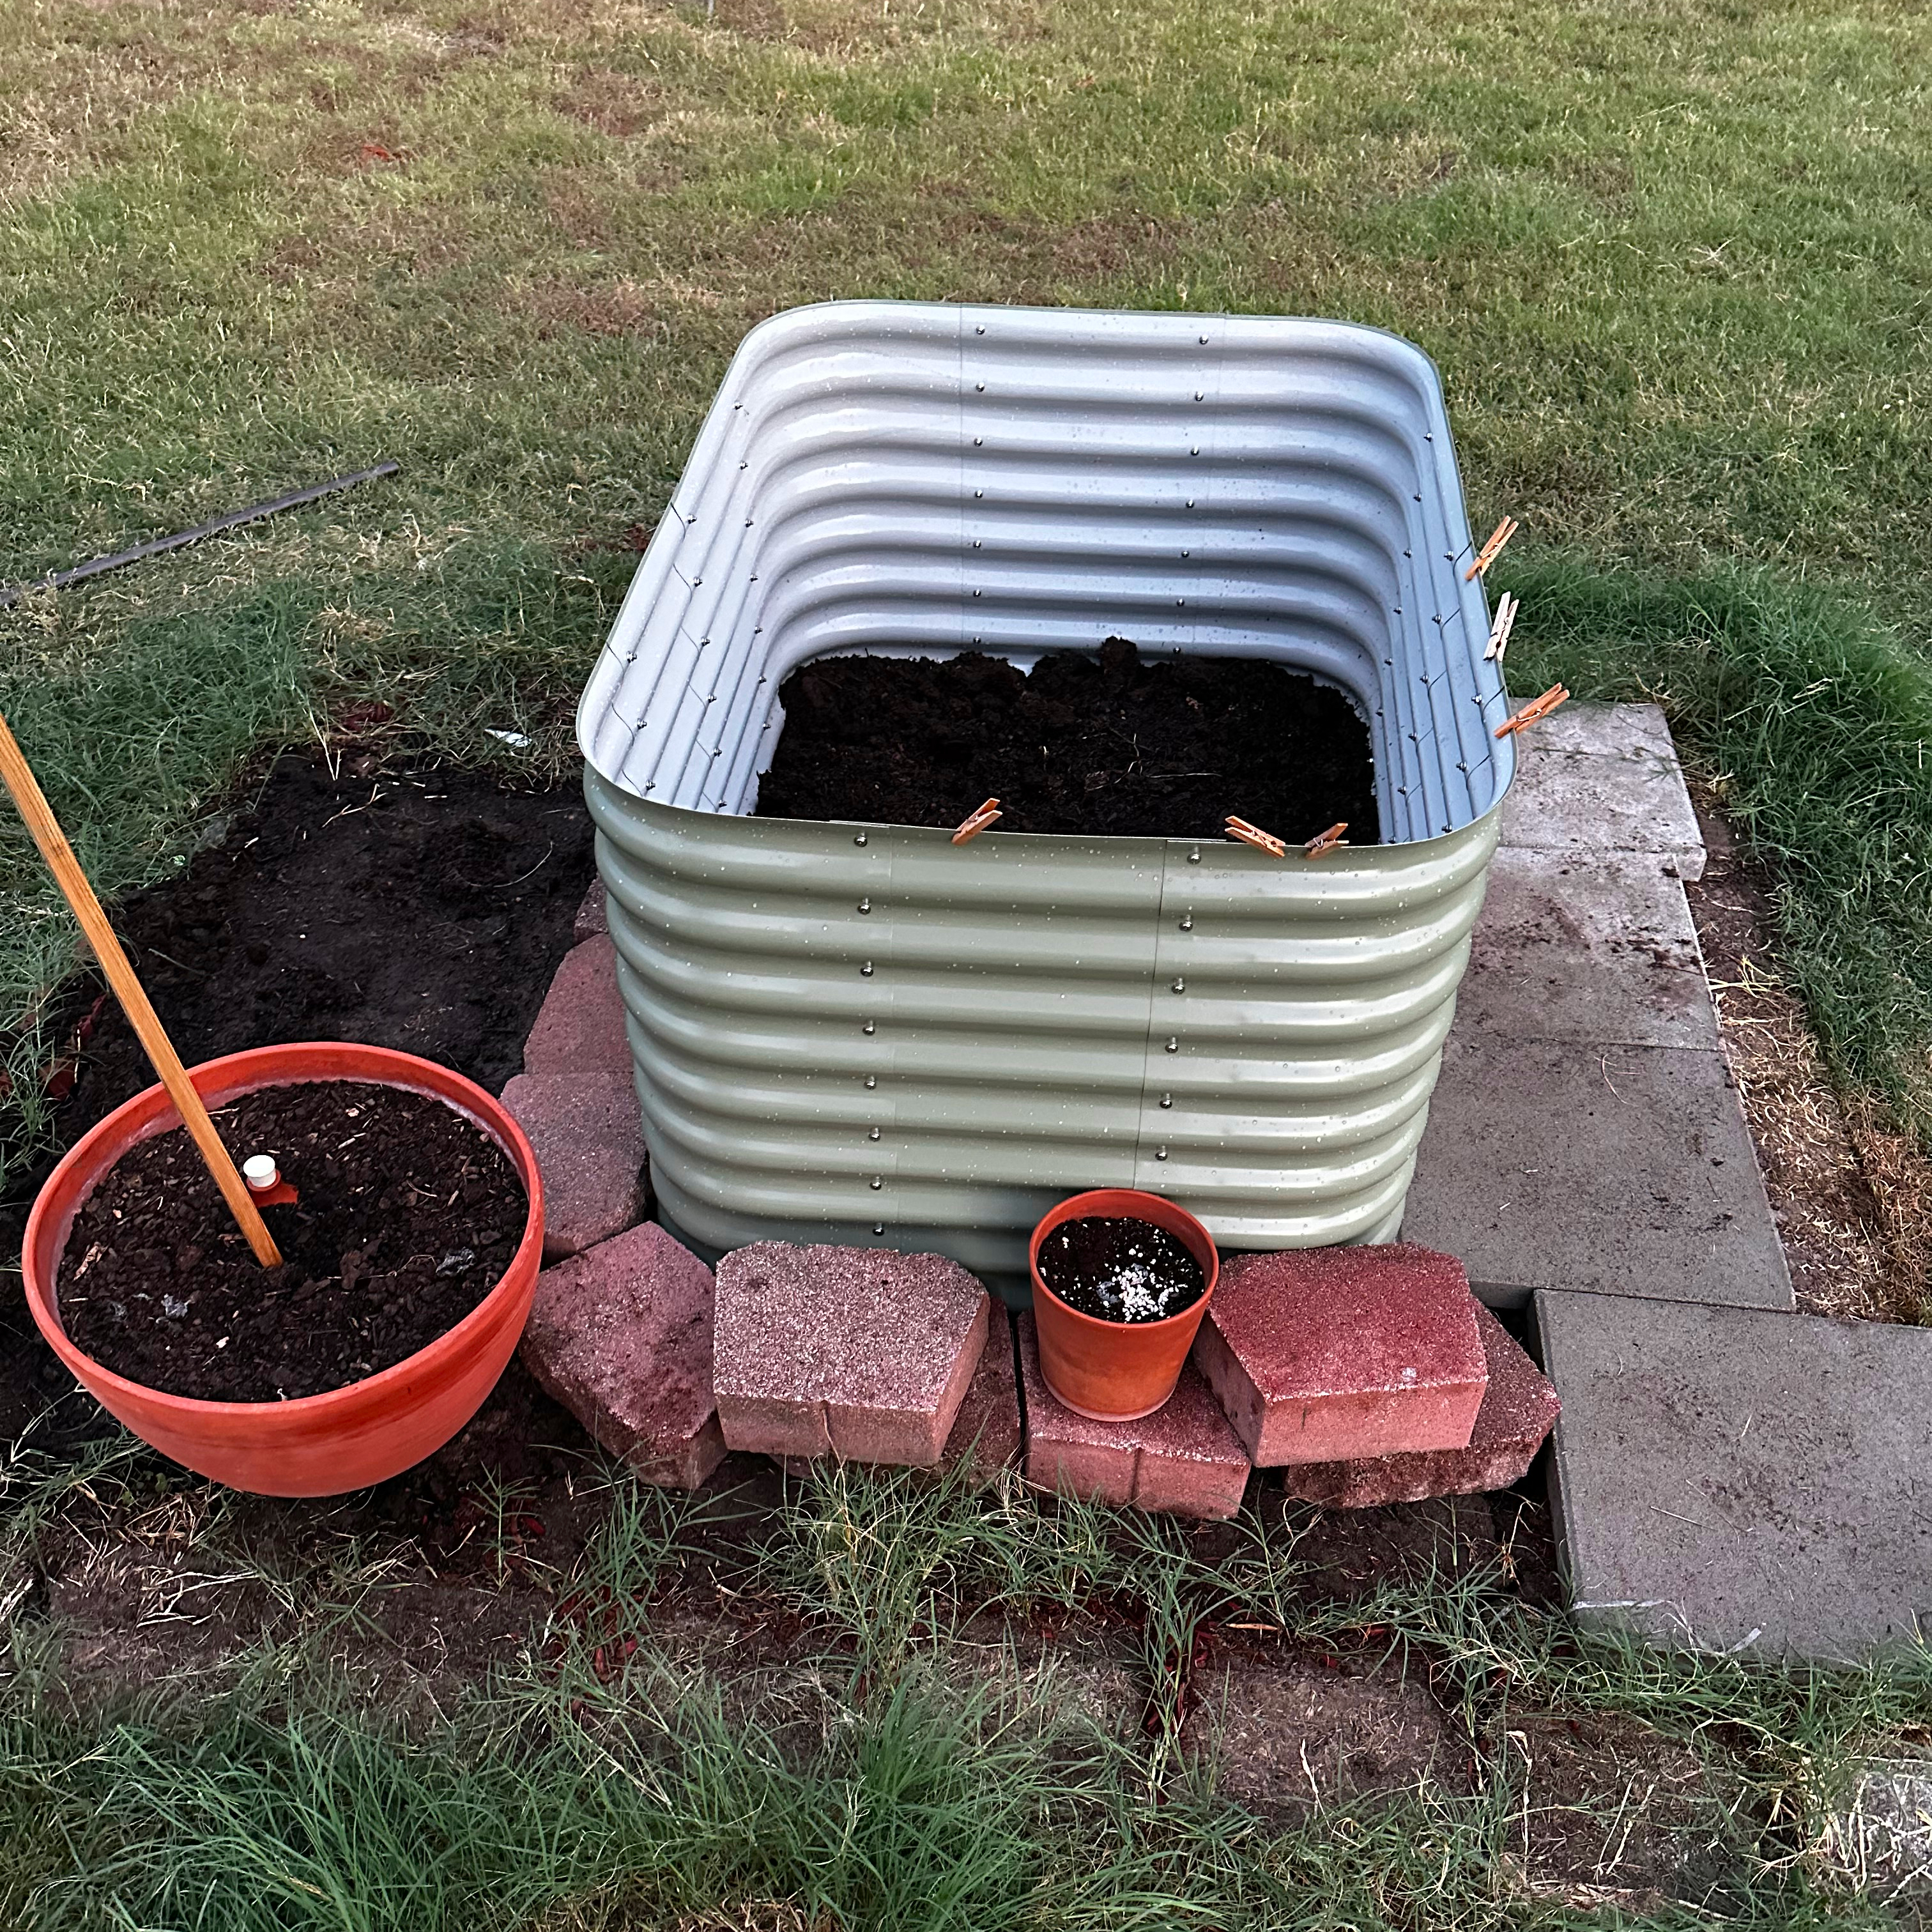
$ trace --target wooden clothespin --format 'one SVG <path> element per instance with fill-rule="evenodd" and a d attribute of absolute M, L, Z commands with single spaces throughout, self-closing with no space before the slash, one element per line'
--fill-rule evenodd
<path fill-rule="evenodd" d="M 1304 856 L 1310 860 L 1318 859 L 1349 842 L 1342 836 L 1348 829 L 1348 821 L 1340 821 L 1318 834 L 1303 848 Z"/>
<path fill-rule="evenodd" d="M 1484 656 L 1486 661 L 1502 662 L 1504 656 L 1520 607 L 1520 600 L 1505 592 L 1500 599 Z"/>
<path fill-rule="evenodd" d="M 1505 516 L 1496 528 L 1465 574 L 1466 582 L 1484 574 L 1520 526 L 1516 519 Z"/>
<path fill-rule="evenodd" d="M 1570 697 L 1568 688 L 1559 682 L 1529 703 L 1496 728 L 1494 734 L 1497 740 L 1522 730 L 1547 716 Z"/>
<path fill-rule="evenodd" d="M 1285 841 L 1231 814 L 1226 818 L 1225 830 L 1226 837 L 1244 842 L 1279 858 L 1285 857 L 1287 848 Z"/>
<path fill-rule="evenodd" d="M 989 797 L 961 824 L 952 836 L 951 842 L 956 845 L 968 842 L 1001 817 L 998 797 Z"/>

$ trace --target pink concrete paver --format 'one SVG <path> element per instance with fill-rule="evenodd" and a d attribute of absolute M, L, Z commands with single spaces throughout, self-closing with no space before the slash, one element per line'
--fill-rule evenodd
<path fill-rule="evenodd" d="M 1486 1369 L 1466 1273 L 1454 1258 L 1408 1244 L 1335 1247 L 1228 1257 L 1192 1354 L 1257 1466 L 1331 1461 L 1466 1447 L 1483 1396 Z"/>
<path fill-rule="evenodd" d="M 608 930 L 607 890 L 601 878 L 593 879 L 574 919 L 573 939 L 580 944 L 599 934 L 607 934 Z"/>
<path fill-rule="evenodd" d="M 608 934 L 592 938 L 574 946 L 559 966 L 524 1047 L 524 1070 L 533 1075 L 628 1072 L 632 1062 L 617 982 L 616 950 Z"/>
<path fill-rule="evenodd" d="M 981 1282 L 958 1264 L 939 1255 L 904 1255 L 892 1250 L 765 1242 L 734 1251 L 718 1264 L 716 1383 L 721 1424 L 730 1447 L 781 1456 L 839 1456 L 848 1460 L 930 1467 L 938 1463 L 987 1342 L 991 1300 Z"/>
<path fill-rule="evenodd" d="M 1010 1334 L 1004 1308 L 992 1307 L 987 1340 L 946 1438 L 941 1460 L 948 1467 L 963 1462 L 969 1479 L 982 1485 L 992 1482 L 1018 1458 L 1022 1444 L 1022 1427 Z"/>
<path fill-rule="evenodd" d="M 530 1138 L 538 1161 L 544 1190 L 545 1224 L 543 1253 L 546 1263 L 557 1262 L 602 1243 L 640 1220 L 647 1204 L 646 1155 L 637 1094 L 628 1067 L 616 1072 L 524 1074 L 514 1076 L 504 1088 L 501 1100 Z"/>
<path fill-rule="evenodd" d="M 1402 1454 L 1372 1459 L 1286 1466 L 1282 1474 L 1287 1493 L 1304 1500 L 1342 1508 L 1362 1508 L 1507 1488 L 1522 1479 L 1557 1418 L 1560 1406 L 1554 1388 L 1494 1315 L 1478 1301 L 1474 1316 L 1488 1361 L 1488 1382 L 1467 1448 Z"/>
<path fill-rule="evenodd" d="M 577 1417 L 596 1441 L 625 1460 L 644 1479 L 664 1486 L 694 1489 L 714 1471 L 726 1453 L 712 1395 L 713 1284 L 711 1270 L 655 1223 L 645 1223 L 541 1273 L 520 1352 L 536 1381 Z"/>
<path fill-rule="evenodd" d="M 1126 1424 L 1094 1421 L 1066 1408 L 1052 1395 L 1040 1372 L 1033 1321 L 1030 1312 L 1018 1318 L 1026 1414 L 1025 1474 L 1029 1483 L 1042 1490 L 1100 1502 L 1208 1519 L 1232 1517 L 1240 1507 L 1250 1471 L 1249 1458 L 1207 1384 L 1191 1365 L 1185 1365 L 1172 1398 L 1154 1414 Z"/>

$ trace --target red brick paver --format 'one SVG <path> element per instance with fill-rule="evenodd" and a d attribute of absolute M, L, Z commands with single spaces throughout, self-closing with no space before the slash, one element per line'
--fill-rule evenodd
<path fill-rule="evenodd" d="M 524 1070 L 528 1073 L 584 1075 L 629 1070 L 632 1060 L 617 981 L 616 950 L 608 934 L 590 938 L 572 947 L 557 969 L 524 1050 Z"/>
<path fill-rule="evenodd" d="M 1489 1380 L 1468 1447 L 1363 1460 L 1287 1466 L 1283 1473 L 1287 1493 L 1304 1500 L 1342 1508 L 1362 1508 L 1506 1488 L 1522 1479 L 1557 1418 L 1559 1406 L 1554 1388 L 1494 1315 L 1478 1302 L 1474 1315 L 1487 1358 Z"/>
<path fill-rule="evenodd" d="M 1132 1422 L 1108 1423 L 1084 1418 L 1064 1408 L 1049 1392 L 1040 1369 L 1032 1317 L 1020 1317 L 1021 1357 L 1026 1405 L 1025 1471 L 1028 1480 L 1040 1489 L 1096 1501 L 1204 1518 L 1226 1518 L 1238 1511 L 1250 1470 L 1249 1458 L 1208 1385 L 1191 1366 L 1184 1366 L 1174 1395 L 1160 1410 Z"/>
<path fill-rule="evenodd" d="M 1410 1245 L 1335 1247 L 1228 1258 L 1192 1355 L 1257 1466 L 1330 1461 L 1466 1447 L 1482 1397 L 1486 1370 L 1466 1273 L 1454 1258 Z"/>
<path fill-rule="evenodd" d="M 890 1250 L 764 1242 L 734 1251 L 718 1265 L 716 1382 L 721 1424 L 730 1447 L 785 1457 L 837 1454 L 848 1460 L 924 1466 L 937 1465 L 980 1361 L 988 1331 L 990 1299 L 980 1281 L 958 1264 L 938 1255 L 904 1255 Z"/>
<path fill-rule="evenodd" d="M 537 1382 L 574 1414 L 597 1441 L 623 1458 L 644 1479 L 668 1487 L 694 1488 L 710 1474 L 726 1454 L 712 1396 L 713 1283 L 710 1269 L 652 1222 L 634 1228 L 542 1273 L 520 1349 Z"/>
<path fill-rule="evenodd" d="M 637 1094 L 628 1066 L 614 1072 L 524 1074 L 512 1078 L 500 1097 L 532 1142 L 543 1180 L 545 1210 L 544 1258 L 551 1263 L 577 1254 L 638 1223 L 645 1210 L 646 1155 Z"/>

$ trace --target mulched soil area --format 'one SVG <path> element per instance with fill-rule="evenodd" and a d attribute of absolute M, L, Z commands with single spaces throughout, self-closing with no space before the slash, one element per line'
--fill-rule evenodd
<path fill-rule="evenodd" d="M 184 1128 L 141 1142 L 119 1161 L 76 1218 L 58 1280 L 60 1313 L 74 1342 L 105 1366 L 141 1384 L 193 1399 L 240 1402 L 286 1400 L 337 1388 L 403 1361 L 463 1320 L 500 1280 L 520 1240 L 528 1210 L 525 1190 L 503 1151 L 470 1121 L 436 1098 L 361 1082 L 330 1082 L 268 1089 L 244 1097 L 215 1115 L 217 1127 L 237 1156 L 271 1154 L 299 1198 L 262 1210 L 284 1261 L 266 1270 L 256 1260 Z"/>
<path fill-rule="evenodd" d="M 172 882 L 122 903 L 112 916 L 158 1012 L 188 1064 L 259 1045 L 321 1038 L 359 1041 L 412 1052 L 460 1071 L 495 1093 L 520 1068 L 522 1045 L 572 936 L 572 921 L 592 874 L 592 830 L 577 779 L 541 789 L 507 788 L 488 775 L 360 754 L 351 746 L 332 762 L 317 754 L 284 756 Z M 516 1364 L 458 1442 L 370 1499 L 376 1515 L 419 1528 L 444 1520 L 483 1477 L 534 1479 L 561 1472 L 589 1447 L 574 1420 L 541 1394 Z M 13 1277 L 0 1291 L 0 1438 L 10 1440 L 54 1404 L 40 1439 L 74 1438 L 114 1426 L 82 1396 L 31 1325 L 18 1285 L 17 1258 L 26 1213 L 51 1159 L 0 1207 L 0 1253 Z M 54 1077 L 72 1083 L 56 1117 L 62 1147 L 155 1077 L 112 998 L 85 988 L 75 997 L 68 1058 Z"/>
<path fill-rule="evenodd" d="M 1372 749 L 1366 727 L 1340 693 L 1278 666 L 1250 660 L 1172 657 L 1143 663 L 1131 642 L 1112 639 L 1098 655 L 1049 652 L 1026 675 L 1006 662 L 970 652 L 943 662 L 853 656 L 818 659 L 793 674 L 781 690 L 787 718 L 758 799 L 761 816 L 956 827 L 989 796 L 1000 800 L 1000 831 L 1220 838 L 1230 814 L 1294 844 L 1343 821 L 1354 844 L 1378 842 Z"/>

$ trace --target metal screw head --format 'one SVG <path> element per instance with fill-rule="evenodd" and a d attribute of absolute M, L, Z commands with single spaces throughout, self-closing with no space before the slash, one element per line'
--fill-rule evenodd
<path fill-rule="evenodd" d="M 868 1138 L 874 1141 L 880 1139 L 881 1136 L 881 1130 L 875 1126 L 869 1130 Z"/>
<path fill-rule="evenodd" d="M 1178 1037 L 1171 1036 L 1166 1040 L 1165 1050 L 1171 1054 L 1178 1051 Z"/>
<path fill-rule="evenodd" d="M 876 1076 L 867 1076 L 863 1084 L 868 1090 L 876 1088 Z"/>
<path fill-rule="evenodd" d="M 883 1188 L 883 1177 L 875 1176 L 872 1178 L 869 1185 L 873 1190 L 878 1190 Z"/>
<path fill-rule="evenodd" d="M 986 332 L 985 325 L 976 325 L 975 333 L 979 335 L 983 335 Z"/>
<path fill-rule="evenodd" d="M 1185 989 L 1185 978 L 1178 977 L 1173 981 L 1172 990 L 1177 994 L 1184 993 Z"/>
<path fill-rule="evenodd" d="M 885 1232 L 885 1228 L 884 1224 L 874 1224 L 873 1232 L 875 1237 L 882 1237 Z"/>
<path fill-rule="evenodd" d="M 874 968 L 872 962 L 867 962 L 862 965 L 860 970 L 862 976 L 872 976 L 874 972 Z"/>
<path fill-rule="evenodd" d="M 1184 916 L 1179 922 L 1179 929 L 1184 931 L 1192 931 L 1193 922 L 1191 914 Z"/>
<path fill-rule="evenodd" d="M 1172 1094 L 1165 1094 L 1162 1096 L 1159 1104 L 1162 1108 L 1171 1108 L 1173 1104 Z"/>
<path fill-rule="evenodd" d="M 983 499 L 983 489 L 976 488 L 974 494 L 976 499 Z"/>
<path fill-rule="evenodd" d="M 872 909 L 869 897 L 862 898 L 858 903 L 856 909 L 860 914 L 868 914 Z"/>
<path fill-rule="evenodd" d="M 864 847 L 868 844 L 868 835 L 862 832 L 855 835 L 854 843 L 856 846 Z"/>
<path fill-rule="evenodd" d="M 986 386 L 983 382 L 976 382 L 976 392 L 983 392 Z"/>
<path fill-rule="evenodd" d="M 1188 856 L 1190 862 L 1199 862 L 1202 857 L 1201 850 L 1197 847 L 1191 850 Z"/>
<path fill-rule="evenodd" d="M 1196 391 L 1194 394 L 1194 399 L 1197 403 L 1204 400 L 1204 392 L 1199 391 Z"/>
<path fill-rule="evenodd" d="M 876 1030 L 875 1023 L 868 1020 L 864 1023 L 862 1030 L 864 1034 L 869 1036 L 874 1034 Z"/>
<path fill-rule="evenodd" d="M 1164 1147 L 1156 1149 L 1156 1157 L 1158 1160 L 1164 1161 L 1168 1158 L 1168 1150 Z"/>

